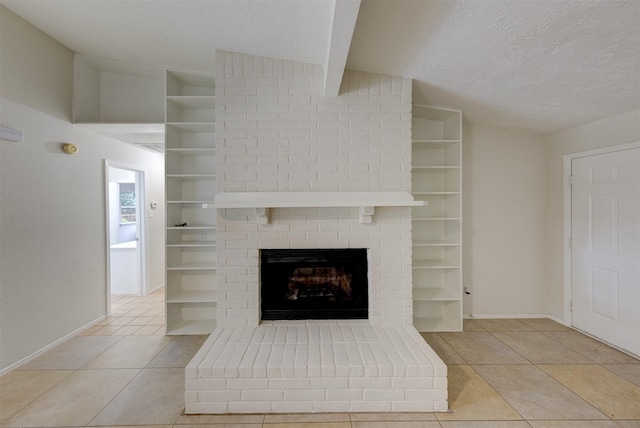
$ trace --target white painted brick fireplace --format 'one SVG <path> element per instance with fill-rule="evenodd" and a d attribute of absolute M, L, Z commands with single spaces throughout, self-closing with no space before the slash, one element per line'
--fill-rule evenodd
<path fill-rule="evenodd" d="M 186 369 L 186 413 L 320 412 L 335 411 L 441 411 L 447 409 L 446 367 L 412 326 L 412 267 L 411 209 L 407 207 L 377 207 L 370 223 L 360 223 L 357 207 L 323 208 L 293 206 L 272 209 L 269 224 L 258 224 L 256 209 L 220 209 L 217 221 L 217 328 Z M 339 97 L 322 97 L 323 74 L 320 66 L 219 51 L 216 56 L 216 125 L 217 193 L 228 192 L 348 192 L 411 191 L 411 79 L 346 70 Z M 369 320 L 260 321 L 260 249 L 361 248 L 367 249 L 369 297 Z"/>

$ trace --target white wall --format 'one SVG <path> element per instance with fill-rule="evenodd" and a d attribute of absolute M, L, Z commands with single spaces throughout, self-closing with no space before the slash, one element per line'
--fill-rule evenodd
<path fill-rule="evenodd" d="M 1 34 L 0 75 L 0 89 L 2 96 L 17 101 L 63 120 L 71 121 L 72 69 L 72 52 L 52 38 L 31 25 L 5 7 L 0 5 L 0 30 Z"/>
<path fill-rule="evenodd" d="M 464 298 L 464 313 L 479 316 L 536 315 L 547 314 L 546 269 L 546 136 L 474 124 L 465 124 L 463 128 L 463 246 L 464 284 L 471 287 L 471 295 Z"/>
<path fill-rule="evenodd" d="M 56 81 L 63 85 L 71 81 L 72 53 L 0 5 L 2 24 L 0 28 L 2 75 L 0 90 L 0 126 L 21 130 L 26 134 L 24 143 L 0 142 L 0 371 L 11 366 L 105 315 L 106 311 L 106 263 L 108 240 L 106 231 L 104 159 L 141 167 L 146 171 L 147 200 L 159 202 L 153 218 L 147 220 L 148 246 L 147 250 L 148 280 L 151 288 L 164 282 L 164 168 L 161 156 L 76 127 L 60 117 L 70 115 L 70 85 L 62 92 Z M 60 144 L 70 142 L 80 147 L 77 155 L 64 155 Z M 25 68 L 5 73 L 5 64 L 23 64 Z M 31 61 L 26 64 L 21 55 L 28 57 Z"/>
<path fill-rule="evenodd" d="M 133 121 L 141 123 L 149 123 L 160 122 L 164 120 L 164 80 L 149 79 L 133 76 L 127 76 L 117 73 L 111 73 L 104 71 L 100 73 L 100 120 L 106 122 Z"/>
<path fill-rule="evenodd" d="M 106 252 L 107 246 L 104 186 L 104 159 L 141 166 L 146 172 L 148 200 L 155 200 L 163 207 L 163 157 L 87 131 L 2 97 L 0 106 L 3 126 L 25 131 L 25 143 L 0 143 L 0 233 L 2 244 L 0 251 L 1 322 L 0 331 L 0 364 L 3 369 L 106 314 Z M 147 223 L 148 249 L 147 256 L 148 282 L 153 287 L 163 283 L 164 253 L 163 217 L 160 207 Z M 62 142 L 73 142 L 79 146 L 77 155 L 66 155 L 61 149 Z"/>
<path fill-rule="evenodd" d="M 563 209 L 563 158 L 565 154 L 580 152 L 640 140 L 640 109 L 593 122 L 550 135 L 548 146 L 548 205 L 547 222 L 548 226 L 547 237 L 547 257 L 549 292 L 549 301 L 548 306 L 551 315 L 562 320 L 564 316 L 564 285 L 563 281 L 564 269 L 564 247 L 565 243 L 563 237 L 564 224 Z"/>

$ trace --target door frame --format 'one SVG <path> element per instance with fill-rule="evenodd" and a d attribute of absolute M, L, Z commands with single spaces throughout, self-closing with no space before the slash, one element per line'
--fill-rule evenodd
<path fill-rule="evenodd" d="M 572 161 L 579 158 L 604 154 L 627 150 L 631 149 L 640 148 L 640 141 L 635 141 L 586 151 L 567 154 L 563 156 L 563 187 L 564 237 L 564 297 L 564 325 L 572 327 L 572 310 L 571 306 L 572 298 L 572 249 L 570 245 L 572 226 L 572 188 L 570 184 L 570 179 L 572 172 Z"/>
<path fill-rule="evenodd" d="M 132 171 L 136 174 L 136 190 L 138 193 L 136 198 L 137 202 L 136 210 L 137 228 L 136 232 L 138 241 L 136 254 L 138 264 L 140 293 L 142 297 L 147 294 L 146 256 L 146 240 L 145 197 L 146 190 L 145 179 L 145 170 L 140 166 L 133 165 L 104 159 L 104 184 L 105 210 L 106 266 L 106 282 L 105 286 L 106 302 L 106 317 L 111 316 L 111 278 L 110 271 L 111 267 L 110 246 L 110 217 L 109 184 L 109 168 L 115 168 Z"/>

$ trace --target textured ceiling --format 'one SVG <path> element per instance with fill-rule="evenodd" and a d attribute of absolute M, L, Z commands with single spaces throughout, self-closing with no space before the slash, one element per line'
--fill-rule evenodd
<path fill-rule="evenodd" d="M 414 101 L 423 103 L 462 109 L 466 119 L 475 122 L 540 132 L 551 132 L 640 108 L 640 0 L 362 0 L 346 66 L 355 69 L 414 78 Z M 7 7 L 75 52 L 127 61 L 191 70 L 214 71 L 215 49 L 328 65 L 333 34 L 335 0 L 0 0 Z"/>
<path fill-rule="evenodd" d="M 349 68 L 399 75 L 414 78 L 414 102 L 461 109 L 470 121 L 542 132 L 555 131 L 620 113 L 640 108 L 640 1 L 578 0 L 384 1 L 364 0 L 361 6 L 347 64 Z"/>

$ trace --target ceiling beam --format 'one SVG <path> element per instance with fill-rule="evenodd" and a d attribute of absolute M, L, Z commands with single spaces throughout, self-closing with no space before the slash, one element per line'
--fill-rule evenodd
<path fill-rule="evenodd" d="M 355 27 L 361 0 L 334 0 L 334 6 L 327 57 L 324 66 L 325 73 L 324 92 L 324 96 L 336 96 L 338 95 Z"/>

